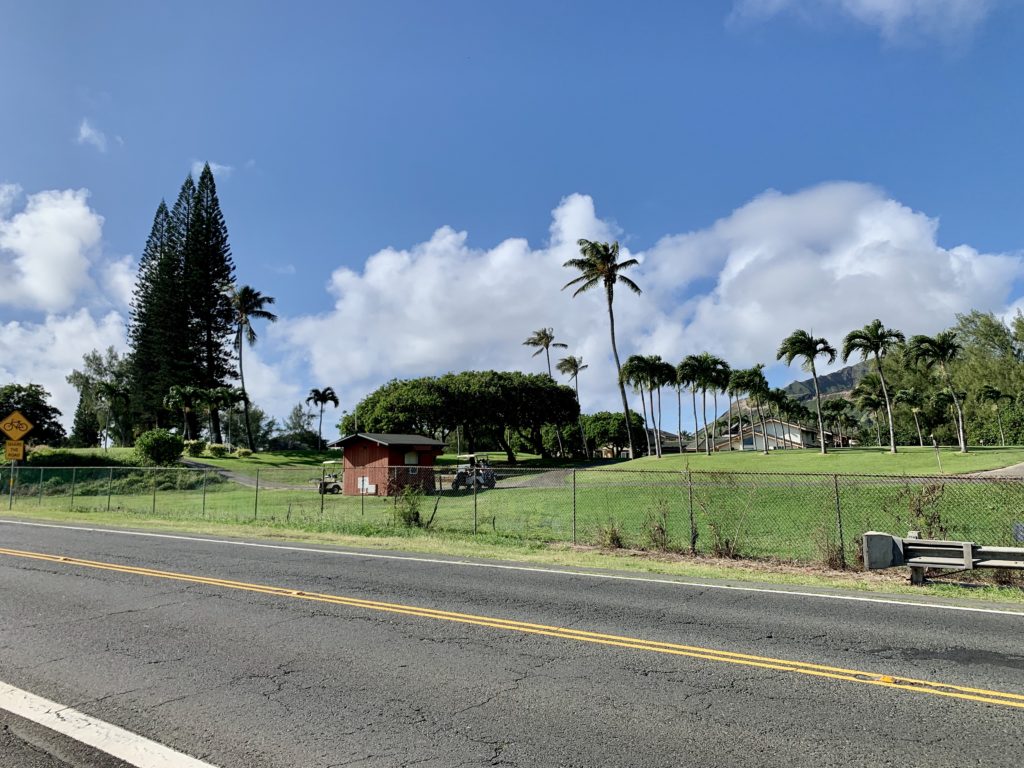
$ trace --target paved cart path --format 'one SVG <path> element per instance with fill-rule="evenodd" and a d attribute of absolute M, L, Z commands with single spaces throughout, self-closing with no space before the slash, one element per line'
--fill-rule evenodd
<path fill-rule="evenodd" d="M 218 766 L 484 766 L 875 765 L 1018 766 L 1024 725 L 1024 614 L 1019 607 L 971 606 L 859 594 L 814 595 L 748 585 L 692 584 L 606 572 L 583 574 L 495 562 L 467 563 L 414 555 L 95 531 L 0 523 L 0 680 Z"/>

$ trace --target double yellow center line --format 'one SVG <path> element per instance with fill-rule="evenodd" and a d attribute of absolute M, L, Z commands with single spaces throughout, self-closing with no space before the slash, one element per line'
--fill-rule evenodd
<path fill-rule="evenodd" d="M 104 562 L 34 552 L 0 548 L 1 555 L 192 583 L 269 595 L 459 623 L 575 641 L 746 666 L 933 695 L 1024 709 L 1024 695 L 782 659 L 720 650 L 704 647 L 662 642 L 478 615 L 284 588 Z"/>

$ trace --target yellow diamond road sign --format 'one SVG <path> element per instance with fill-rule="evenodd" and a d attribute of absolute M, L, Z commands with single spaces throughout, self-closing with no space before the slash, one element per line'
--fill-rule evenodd
<path fill-rule="evenodd" d="M 34 426 L 17 409 L 1 420 L 0 421 L 0 429 L 10 440 L 21 440 Z"/>

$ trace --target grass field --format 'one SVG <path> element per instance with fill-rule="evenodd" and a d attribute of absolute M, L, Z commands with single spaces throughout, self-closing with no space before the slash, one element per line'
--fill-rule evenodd
<path fill-rule="evenodd" d="M 938 460 L 933 448 L 900 447 L 896 455 L 876 448 L 854 448 L 834 449 L 824 456 L 817 450 L 788 450 L 772 451 L 767 455 L 752 451 L 728 451 L 707 456 L 702 453 L 677 454 L 668 452 L 660 459 L 646 456 L 617 466 L 621 468 L 682 470 L 688 467 L 695 471 L 825 473 L 895 475 L 917 475 L 960 474 L 1000 468 L 1024 462 L 1024 447 L 971 447 L 969 454 L 960 454 L 956 448 L 941 448 Z"/>

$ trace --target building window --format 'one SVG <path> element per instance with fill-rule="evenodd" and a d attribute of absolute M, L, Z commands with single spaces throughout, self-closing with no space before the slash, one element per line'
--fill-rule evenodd
<path fill-rule="evenodd" d="M 404 464 L 408 466 L 413 466 L 418 465 L 418 453 L 415 451 L 410 451 L 405 453 L 404 460 Z"/>

